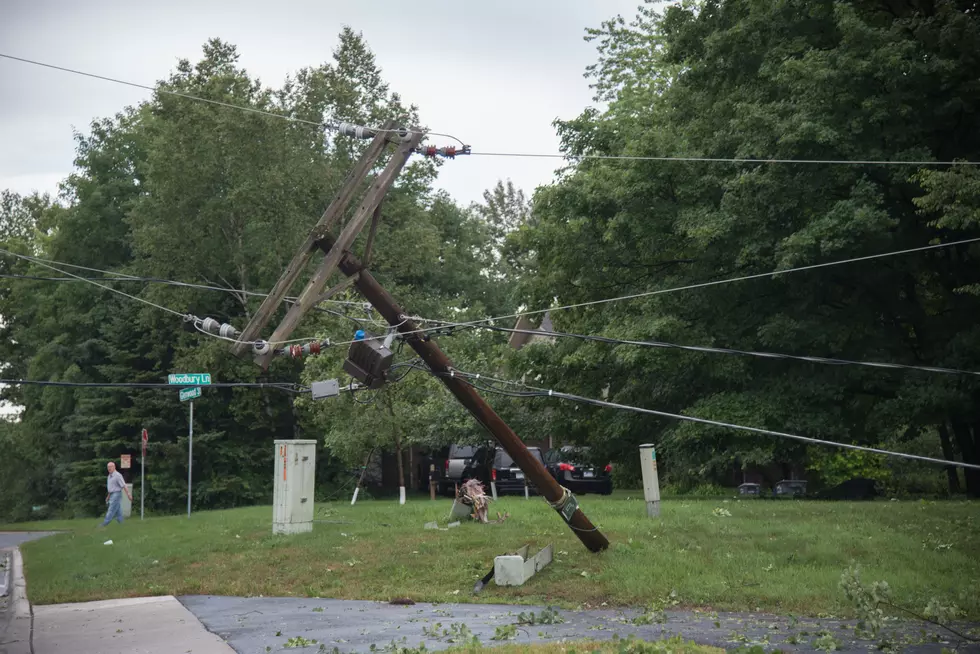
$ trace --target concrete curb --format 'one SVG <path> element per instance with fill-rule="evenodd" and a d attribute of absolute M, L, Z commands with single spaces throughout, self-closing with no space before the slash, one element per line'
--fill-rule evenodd
<path fill-rule="evenodd" d="M 9 583 L 10 593 L 9 606 L 0 629 L 0 654 L 31 654 L 32 650 L 31 642 L 33 618 L 31 606 L 26 594 L 26 582 L 23 570 L 23 562 L 20 550 L 14 547 L 11 551 L 12 564 Z"/>
<path fill-rule="evenodd" d="M 0 561 L 4 562 L 2 584 L 0 584 L 0 599 L 10 594 L 11 588 L 11 582 L 12 556 L 8 556 L 7 550 L 0 550 Z"/>

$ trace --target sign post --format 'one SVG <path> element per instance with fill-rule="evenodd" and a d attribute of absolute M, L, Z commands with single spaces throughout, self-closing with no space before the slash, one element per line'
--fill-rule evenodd
<path fill-rule="evenodd" d="M 192 473 L 193 439 L 193 409 L 194 403 L 190 400 L 189 407 L 189 428 L 188 461 L 188 470 L 187 515 L 189 519 L 191 514 L 192 490 Z"/>
<path fill-rule="evenodd" d="M 140 513 L 142 521 L 144 518 L 144 507 L 145 485 L 145 463 L 148 434 L 147 430 L 142 428 L 141 441 L 142 452 L 141 459 L 141 509 Z"/>
<path fill-rule="evenodd" d="M 211 377 L 210 373 L 177 373 L 168 375 L 168 385 L 193 386 L 193 388 L 187 388 L 180 390 L 179 395 L 180 402 L 190 400 L 189 413 L 188 473 L 187 512 L 188 519 L 191 514 L 192 492 L 193 433 L 193 399 L 201 396 L 201 390 L 200 385 L 211 385 Z"/>

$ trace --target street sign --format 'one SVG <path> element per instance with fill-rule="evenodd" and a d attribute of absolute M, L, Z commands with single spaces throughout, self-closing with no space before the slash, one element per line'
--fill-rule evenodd
<path fill-rule="evenodd" d="M 168 375 L 168 384 L 173 385 L 209 385 L 212 383 L 210 373 L 178 373 Z"/>
<path fill-rule="evenodd" d="M 127 454 L 120 455 L 120 469 L 131 469 L 131 455 Z"/>
<path fill-rule="evenodd" d="M 200 387 L 193 387 L 195 388 L 184 389 L 180 390 L 179 395 L 180 401 L 192 400 L 193 399 L 201 396 L 202 392 Z"/>
<path fill-rule="evenodd" d="M 148 433 L 145 427 L 142 431 L 141 439 L 142 441 L 142 456 L 145 457 L 146 455 L 146 450 L 148 439 Z"/>

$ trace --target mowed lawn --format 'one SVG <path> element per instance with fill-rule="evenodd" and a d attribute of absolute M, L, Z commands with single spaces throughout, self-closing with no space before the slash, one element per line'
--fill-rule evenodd
<path fill-rule="evenodd" d="M 309 596 L 355 599 L 552 604 L 565 607 L 650 605 L 674 592 L 681 606 L 721 610 L 757 610 L 806 615 L 851 613 L 838 585 L 842 571 L 853 562 L 861 564 L 865 581 L 887 580 L 898 602 L 919 610 L 933 597 L 959 605 L 970 619 L 980 619 L 980 502 L 863 502 L 665 499 L 660 519 L 646 519 L 643 501 L 619 492 L 611 497 L 583 496 L 581 506 L 612 542 L 608 552 L 590 554 L 542 499 L 504 498 L 491 508 L 511 513 L 505 523 L 485 525 L 469 522 L 448 531 L 423 530 L 425 521 L 447 522 L 451 500 L 410 499 L 404 507 L 393 501 L 362 501 L 352 508 L 347 502 L 318 505 L 313 533 L 293 536 L 272 536 L 270 506 L 137 520 L 97 530 L 98 519 L 12 525 L 13 529 L 66 529 L 70 532 L 23 545 L 30 600 L 41 604 L 160 594 L 211 594 L 249 596 Z M 493 558 L 529 543 L 533 551 L 550 543 L 555 545 L 556 561 L 521 588 L 489 586 L 476 597 L 472 585 L 492 567 Z"/>

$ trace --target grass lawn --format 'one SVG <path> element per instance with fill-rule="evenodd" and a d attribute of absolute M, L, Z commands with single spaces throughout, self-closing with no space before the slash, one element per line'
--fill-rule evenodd
<path fill-rule="evenodd" d="M 195 594 L 301 596 L 381 600 L 404 597 L 418 601 L 552 604 L 565 607 L 647 605 L 675 592 L 681 606 L 728 610 L 757 610 L 808 615 L 850 613 L 838 585 L 841 573 L 852 561 L 862 564 L 864 581 L 887 580 L 898 602 L 920 611 L 933 596 L 958 605 L 970 619 L 980 619 L 980 502 L 907 502 L 833 503 L 806 501 L 665 499 L 660 520 L 646 519 L 643 502 L 618 493 L 610 497 L 580 497 L 585 511 L 610 539 L 611 549 L 600 555 L 590 554 L 542 499 L 505 498 L 492 508 L 512 514 L 504 524 L 484 525 L 468 522 L 448 531 L 422 530 L 423 523 L 437 519 L 444 526 L 452 502 L 413 498 L 403 507 L 394 501 L 318 504 L 314 533 L 286 537 L 271 535 L 271 506 L 139 520 L 97 529 L 98 519 L 13 525 L 14 529 L 67 529 L 71 532 L 23 545 L 30 600 L 42 604 L 158 594 Z M 521 588 L 489 586 L 474 599 L 472 587 L 492 566 L 493 557 L 527 544 L 534 549 L 554 543 L 556 561 Z"/>

